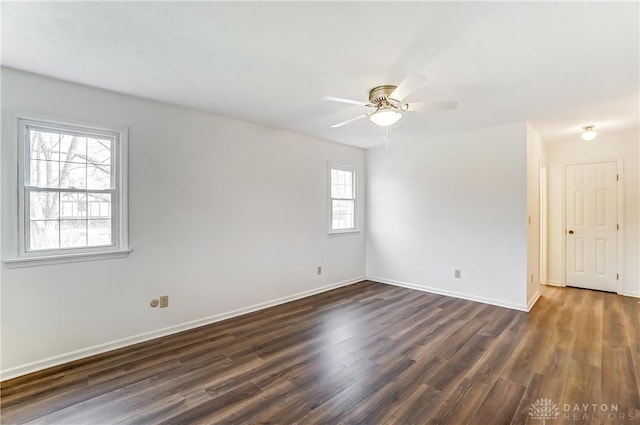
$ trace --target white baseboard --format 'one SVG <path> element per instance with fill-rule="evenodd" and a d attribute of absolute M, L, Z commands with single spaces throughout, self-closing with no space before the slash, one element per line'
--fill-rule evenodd
<path fill-rule="evenodd" d="M 536 303 L 539 299 L 541 295 L 539 291 L 536 291 L 536 292 L 534 295 L 529 301 L 527 305 L 527 311 L 531 311 L 531 310 Z"/>
<path fill-rule="evenodd" d="M 631 297 L 640 298 L 640 292 L 627 292 L 629 291 L 620 293 L 620 295 Z"/>
<path fill-rule="evenodd" d="M 482 297 L 470 294 L 463 293 L 436 288 L 404 282 L 373 276 L 366 276 L 368 277 L 365 279 L 411 289 L 442 295 L 478 302 L 527 312 L 528 310 L 528 306 L 524 304 L 518 304 L 506 301 Z"/>
<path fill-rule="evenodd" d="M 543 283 L 545 285 L 552 286 L 565 287 L 566 285 L 564 283 L 556 281 L 551 280 L 547 280 L 547 281 Z"/>
<path fill-rule="evenodd" d="M 0 373 L 1 381 L 7 380 L 48 368 L 120 348 L 203 326 L 231 318 L 289 302 L 365 280 L 365 277 L 359 277 L 305 291 L 246 307 L 164 328 L 85 348 L 3 370 Z"/>

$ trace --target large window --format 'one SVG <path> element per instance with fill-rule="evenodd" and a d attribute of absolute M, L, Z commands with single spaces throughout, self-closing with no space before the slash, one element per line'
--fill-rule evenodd
<path fill-rule="evenodd" d="M 356 172 L 355 168 L 335 165 L 330 165 L 329 169 L 330 173 L 330 207 L 331 211 L 330 216 L 330 232 L 347 232 L 356 230 Z"/>
<path fill-rule="evenodd" d="M 99 129 L 20 119 L 19 123 L 20 155 L 21 168 L 19 173 L 20 197 L 20 253 L 22 257 L 47 257 L 61 255 L 110 252 L 126 249 L 126 181 L 126 135 L 123 131 Z"/>

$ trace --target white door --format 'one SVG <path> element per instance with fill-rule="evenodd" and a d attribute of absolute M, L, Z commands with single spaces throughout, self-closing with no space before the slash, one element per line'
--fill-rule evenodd
<path fill-rule="evenodd" d="M 598 163 L 566 166 L 566 173 L 566 285 L 615 292 L 617 291 L 617 215 L 617 162 L 604 162 Z"/>

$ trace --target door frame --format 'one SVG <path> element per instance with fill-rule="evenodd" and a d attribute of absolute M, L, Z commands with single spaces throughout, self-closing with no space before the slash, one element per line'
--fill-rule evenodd
<path fill-rule="evenodd" d="M 623 187 L 624 177 L 623 160 L 620 156 L 616 158 L 606 158 L 589 160 L 564 162 L 562 170 L 562 234 L 562 266 L 564 271 L 563 276 L 563 286 L 567 287 L 566 246 L 567 241 L 566 218 L 566 170 L 567 166 L 578 165 L 585 165 L 609 162 L 615 162 L 617 165 L 617 173 L 618 177 L 617 184 L 617 221 L 619 228 L 617 232 L 617 271 L 618 275 L 616 291 L 617 294 L 622 294 L 622 290 L 624 286 L 623 261 L 624 257 L 623 253 L 624 241 L 623 235 L 624 231 L 624 185 Z"/>
<path fill-rule="evenodd" d="M 540 275 L 539 279 L 541 284 L 547 284 L 548 254 L 548 177 L 547 166 L 544 161 L 540 160 L 539 163 L 539 229 L 540 267 Z"/>

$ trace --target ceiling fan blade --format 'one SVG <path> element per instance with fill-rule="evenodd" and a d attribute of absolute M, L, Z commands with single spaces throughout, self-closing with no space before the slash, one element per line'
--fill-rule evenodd
<path fill-rule="evenodd" d="M 332 128 L 338 128 L 356 121 L 365 117 L 366 117 L 370 116 L 368 114 L 364 114 L 356 117 L 330 126 Z"/>
<path fill-rule="evenodd" d="M 416 74 L 409 74 L 397 87 L 390 95 L 389 97 L 398 101 L 402 101 L 414 91 L 426 83 L 426 78 L 420 75 Z"/>
<path fill-rule="evenodd" d="M 367 106 L 369 102 L 366 102 L 354 100 L 342 98 L 330 96 L 324 97 L 325 100 L 336 102 L 351 104 L 363 106 Z"/>
<path fill-rule="evenodd" d="M 456 108 L 458 103 L 457 101 L 442 101 L 438 102 L 425 102 L 407 103 L 407 111 L 441 111 L 452 110 Z"/>

